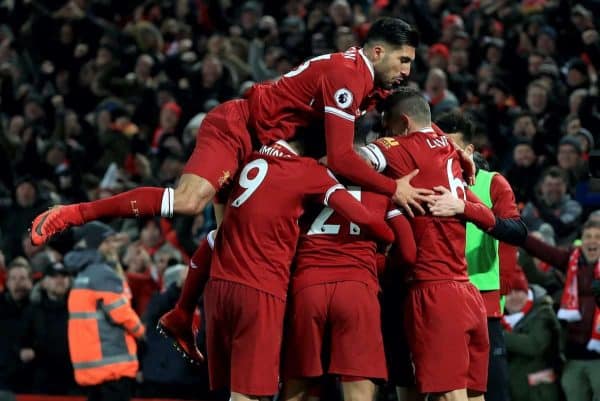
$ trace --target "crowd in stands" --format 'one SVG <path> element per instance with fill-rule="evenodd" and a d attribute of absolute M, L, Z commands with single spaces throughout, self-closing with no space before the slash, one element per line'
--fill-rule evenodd
<path fill-rule="evenodd" d="M 521 214 L 531 232 L 546 243 L 569 249 L 581 238 L 583 222 L 599 218 L 600 185 L 588 177 L 588 158 L 600 139 L 599 77 L 600 69 L 600 4 L 595 1 L 522 0 L 345 0 L 323 1 L 299 0 L 146 0 L 28 0 L 0 2 L 0 400 L 12 393 L 83 394 L 75 379 L 69 351 L 67 298 L 77 272 L 69 260 L 81 238 L 69 230 L 41 248 L 30 244 L 28 232 L 32 218 L 52 205 L 103 198 L 140 185 L 173 186 L 194 146 L 195 135 L 207 111 L 223 101 L 241 96 L 254 82 L 275 79 L 307 58 L 360 45 L 372 20 L 385 15 L 400 17 L 417 27 L 422 39 L 408 84 L 419 88 L 430 102 L 434 120 L 446 111 L 460 110 L 476 124 L 474 143 L 493 169 L 504 174 L 513 188 Z M 132 310 L 147 330 L 138 346 L 139 366 L 135 383 L 136 395 L 204 399 L 224 397 L 208 392 L 206 367 L 189 365 L 154 328 L 159 317 L 176 303 L 188 261 L 199 241 L 216 225 L 211 207 L 200 216 L 108 221 L 119 250 L 114 262 L 131 295 Z M 567 262 L 545 263 L 521 249 L 519 261 L 533 289 L 526 286 L 507 300 L 507 312 L 520 311 L 533 293 L 537 312 L 525 322 L 536 335 L 533 345 L 507 329 L 507 343 L 514 400 L 558 400 L 565 396 L 558 377 L 534 399 L 522 390 L 539 384 L 526 376 L 542 366 L 531 366 L 533 356 L 567 367 L 571 358 L 594 361 L 596 368 L 595 396 L 600 398 L 600 352 L 575 355 L 553 341 L 563 336 L 556 314 L 567 274 Z M 361 119 L 356 130 L 370 140 L 380 133 L 380 117 L 375 110 Z M 101 240 L 84 247 L 100 253 Z M 533 348 L 546 355 L 531 355 Z"/>

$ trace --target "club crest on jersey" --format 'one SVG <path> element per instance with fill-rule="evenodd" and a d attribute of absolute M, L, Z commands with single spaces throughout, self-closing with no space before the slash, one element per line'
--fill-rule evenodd
<path fill-rule="evenodd" d="M 390 147 L 398 146 L 399 144 L 396 139 L 395 139 L 391 137 L 385 137 L 378 139 L 377 142 L 382 145 L 387 149 L 392 148 Z"/>
<path fill-rule="evenodd" d="M 231 177 L 231 172 L 228 170 L 224 170 L 218 180 L 218 184 L 221 186 L 222 186 L 226 185 L 229 181 Z"/>
<path fill-rule="evenodd" d="M 334 99 L 338 107 L 343 109 L 347 108 L 351 106 L 353 101 L 353 96 L 351 92 L 347 89 L 346 88 L 342 88 L 342 89 L 337 90 L 334 95 Z"/>

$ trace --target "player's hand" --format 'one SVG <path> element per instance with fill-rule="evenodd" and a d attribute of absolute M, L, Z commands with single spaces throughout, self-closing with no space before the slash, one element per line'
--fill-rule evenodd
<path fill-rule="evenodd" d="M 428 202 L 429 209 L 432 215 L 439 217 L 448 217 L 464 213 L 465 205 L 464 201 L 456 197 L 446 188 L 442 186 L 437 186 L 433 188 L 438 194 L 429 196 Z"/>
<path fill-rule="evenodd" d="M 425 214 L 425 210 L 420 203 L 429 201 L 427 195 L 432 195 L 433 191 L 421 188 L 414 188 L 409 182 L 418 174 L 419 170 L 417 169 L 400 179 L 396 180 L 396 190 L 392 198 L 394 202 L 402 207 L 411 217 L 415 217 L 412 208 L 416 209 L 421 214 Z"/>

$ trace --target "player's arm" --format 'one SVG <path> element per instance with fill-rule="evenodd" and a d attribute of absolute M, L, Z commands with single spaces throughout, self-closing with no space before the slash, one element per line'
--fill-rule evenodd
<path fill-rule="evenodd" d="M 492 203 L 492 210 L 496 217 L 517 220 L 521 219 L 516 203 L 513 190 L 507 180 L 501 174 L 495 174 L 492 179 L 490 189 L 490 195 Z M 500 272 L 501 293 L 505 295 L 510 292 L 516 279 L 520 277 L 521 271 L 517 264 L 517 258 L 518 250 L 516 246 L 503 242 L 499 242 L 498 249 Z"/>
<path fill-rule="evenodd" d="M 330 207 L 346 219 L 357 224 L 377 239 L 389 243 L 393 242 L 394 238 L 394 234 L 385 221 L 369 211 L 340 184 L 337 184 L 329 189 L 325 195 L 324 204 Z"/>
<path fill-rule="evenodd" d="M 511 219 L 497 218 L 490 209 L 479 200 L 470 190 L 466 189 L 466 201 L 455 197 L 447 188 L 439 186 L 434 188 L 441 195 L 434 195 L 430 197 L 429 206 L 431 212 L 434 216 L 445 217 L 460 215 L 470 222 L 497 239 L 515 245 L 519 245 L 523 243 L 527 235 L 527 230 L 522 221 Z"/>
<path fill-rule="evenodd" d="M 415 169 L 406 168 L 407 174 L 396 181 L 397 187 L 397 191 L 405 195 L 404 199 L 396 195 L 393 198 L 394 202 L 403 207 L 410 216 L 414 217 L 411 207 L 417 210 L 422 214 L 426 213 L 419 202 L 427 202 L 427 195 L 434 193 L 430 190 L 412 187 L 410 181 L 418 174 L 419 170 Z M 359 153 L 376 171 L 381 172 L 385 171 L 388 166 L 388 155 L 390 146 L 399 146 L 397 141 L 393 138 L 381 138 L 376 141 L 360 148 Z M 398 165 L 406 163 L 400 161 L 400 154 L 393 158 Z"/>
<path fill-rule="evenodd" d="M 353 146 L 354 140 L 354 123 L 358 108 L 358 99 L 354 97 L 362 97 L 362 89 L 347 84 L 356 78 L 342 71 L 337 71 L 332 69 L 329 73 L 324 75 L 322 83 L 324 106 L 324 122 L 327 158 L 328 167 L 336 173 L 366 189 L 392 197 L 402 206 L 410 210 L 410 205 L 418 205 L 418 201 L 410 202 L 418 197 L 413 187 L 408 184 L 408 189 L 405 182 L 399 182 L 377 173 L 356 153 Z"/>
<path fill-rule="evenodd" d="M 397 209 L 393 209 L 387 213 L 386 219 L 394 234 L 395 238 L 393 245 L 392 255 L 394 266 L 400 266 L 413 265 L 416 263 L 417 249 L 411 225 L 408 219 Z"/>

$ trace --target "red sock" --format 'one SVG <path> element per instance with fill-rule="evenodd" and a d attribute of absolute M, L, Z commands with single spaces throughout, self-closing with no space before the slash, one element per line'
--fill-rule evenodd
<path fill-rule="evenodd" d="M 198 300 L 209 278 L 210 266 L 212 254 L 212 250 L 207 239 L 204 239 L 192 256 L 189 269 L 176 307 L 177 307 L 191 314 L 197 306 Z"/>
<path fill-rule="evenodd" d="M 85 222 L 91 221 L 103 218 L 132 217 L 151 217 L 159 215 L 166 217 L 171 217 L 173 213 L 173 190 L 169 188 L 149 187 L 140 187 L 108 198 L 79 204 L 79 209 Z"/>

